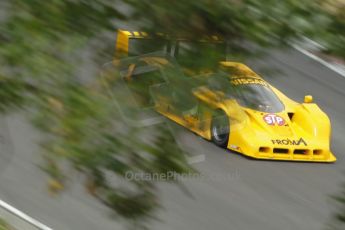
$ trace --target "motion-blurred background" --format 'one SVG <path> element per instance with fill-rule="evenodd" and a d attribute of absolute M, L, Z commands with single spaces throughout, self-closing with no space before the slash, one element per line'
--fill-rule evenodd
<path fill-rule="evenodd" d="M 345 191 L 341 185 L 344 181 L 345 116 L 344 95 L 345 77 L 314 60 L 319 60 L 341 69 L 345 58 L 345 0 L 261 0 L 201 0 L 197 1 L 95 0 L 0 0 L 0 109 L 3 114 L 1 127 L 2 141 L 0 181 L 0 197 L 56 229 L 119 229 L 123 228 L 176 229 L 345 229 Z M 117 29 L 146 32 L 157 36 L 145 42 L 130 44 L 132 56 L 166 49 L 167 44 L 161 42 L 161 36 L 168 36 L 172 45 L 178 37 L 186 40 L 178 48 L 179 56 L 175 58 L 185 75 L 194 75 L 215 68 L 220 59 L 241 61 L 247 64 L 290 97 L 300 102 L 306 93 L 313 94 L 318 104 L 331 118 L 333 126 L 332 148 L 339 161 L 335 164 L 317 164 L 255 161 L 219 148 L 164 120 L 147 125 L 136 122 L 139 118 L 134 110 L 132 119 L 123 115 L 123 109 L 116 101 L 131 103 L 121 93 L 109 92 L 117 78 L 114 58 L 123 59 L 127 57 L 115 52 Z M 184 174 L 193 175 L 197 172 L 200 177 L 183 180 L 173 176 L 166 179 L 128 178 L 129 172 L 153 175 Z M 222 38 L 225 42 L 206 45 L 198 41 L 211 36 Z M 192 165 L 189 157 L 201 159 Z"/>

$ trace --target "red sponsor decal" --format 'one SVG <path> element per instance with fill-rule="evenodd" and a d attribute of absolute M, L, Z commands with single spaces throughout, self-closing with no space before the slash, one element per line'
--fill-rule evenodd
<path fill-rule="evenodd" d="M 263 118 L 265 122 L 269 125 L 276 125 L 281 126 L 285 125 L 286 122 L 285 122 L 284 118 L 280 117 L 279 115 L 273 114 L 266 114 Z"/>

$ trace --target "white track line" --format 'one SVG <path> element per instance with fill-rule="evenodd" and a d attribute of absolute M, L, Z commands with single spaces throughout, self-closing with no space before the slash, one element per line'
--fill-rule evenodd
<path fill-rule="evenodd" d="M 188 156 L 187 159 L 187 163 L 190 164 L 194 164 L 202 162 L 204 162 L 206 158 L 204 154 L 200 154 L 202 155 L 190 156 Z"/>
<path fill-rule="evenodd" d="M 27 222 L 32 225 L 36 227 L 41 230 L 53 230 L 53 229 L 45 225 L 29 216 L 23 212 L 10 205 L 5 202 L 1 200 L 0 201 L 0 207 L 1 207 Z"/>
<path fill-rule="evenodd" d="M 329 63 L 315 55 L 299 46 L 294 44 L 292 44 L 292 47 L 297 50 L 303 54 L 316 61 L 330 69 L 342 76 L 345 77 L 345 71 L 343 69 L 336 67 L 336 66 Z"/>

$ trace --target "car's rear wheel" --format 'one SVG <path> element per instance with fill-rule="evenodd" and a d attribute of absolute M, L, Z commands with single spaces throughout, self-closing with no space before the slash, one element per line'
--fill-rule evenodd
<path fill-rule="evenodd" d="M 212 118 L 211 127 L 211 138 L 214 143 L 218 146 L 224 148 L 228 147 L 227 146 L 229 137 L 230 129 L 229 119 L 225 113 L 226 112 L 221 111 L 217 111 L 213 116 Z"/>

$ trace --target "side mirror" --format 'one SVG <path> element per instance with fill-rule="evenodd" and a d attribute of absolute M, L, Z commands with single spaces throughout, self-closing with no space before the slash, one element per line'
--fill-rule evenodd
<path fill-rule="evenodd" d="M 313 101 L 313 97 L 310 95 L 306 95 L 304 98 L 304 103 L 312 103 Z"/>

